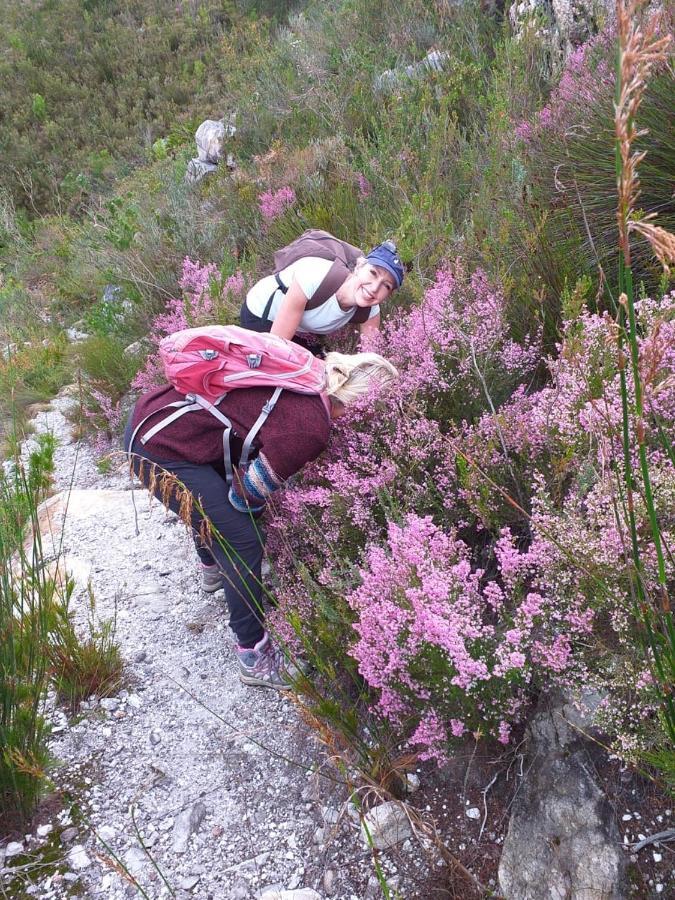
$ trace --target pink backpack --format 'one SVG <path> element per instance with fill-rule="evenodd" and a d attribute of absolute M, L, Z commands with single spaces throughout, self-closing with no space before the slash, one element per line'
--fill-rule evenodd
<path fill-rule="evenodd" d="M 319 394 L 330 416 L 330 402 L 325 392 L 325 363 L 303 347 L 277 335 L 253 332 L 238 326 L 213 325 L 182 330 L 166 337 L 159 343 L 159 353 L 167 379 L 178 392 L 185 395 L 186 400 L 168 404 L 165 409 L 174 408 L 173 412 L 141 436 L 142 444 L 187 412 L 204 408 L 224 424 L 226 431 L 223 442 L 226 473 L 230 482 L 232 477 L 230 451 L 231 421 L 216 407 L 231 389 L 274 386 L 275 390 L 245 438 L 239 464 L 246 465 L 254 438 L 273 409 L 283 388 L 301 394 Z M 139 423 L 132 436 L 131 445 L 138 432 L 150 416 Z"/>

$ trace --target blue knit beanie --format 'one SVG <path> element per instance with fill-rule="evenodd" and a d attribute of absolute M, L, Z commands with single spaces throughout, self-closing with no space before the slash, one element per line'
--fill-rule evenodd
<path fill-rule="evenodd" d="M 384 268 L 395 278 L 396 284 L 396 288 L 400 288 L 402 284 L 404 276 L 404 269 L 393 241 L 387 240 L 370 251 L 366 258 L 370 262 L 374 265 Z"/>

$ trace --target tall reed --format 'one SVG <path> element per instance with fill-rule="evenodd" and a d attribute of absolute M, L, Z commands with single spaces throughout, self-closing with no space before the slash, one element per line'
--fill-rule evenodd
<path fill-rule="evenodd" d="M 37 518 L 38 505 L 44 497 L 53 463 L 53 440 L 48 436 L 41 436 L 38 447 L 24 466 L 16 459 L 0 472 L 0 822 L 7 826 L 17 824 L 31 812 L 42 788 L 47 754 L 47 728 L 43 715 L 43 705 L 47 680 L 46 641 L 50 626 L 51 609 L 55 592 L 55 582 L 48 576 Z"/>
<path fill-rule="evenodd" d="M 638 169 L 645 155 L 634 150 L 632 146 L 641 133 L 636 127 L 636 119 L 648 79 L 654 67 L 665 62 L 670 36 L 657 38 L 657 21 L 654 15 L 643 23 L 637 18 L 645 0 L 617 0 L 619 48 L 615 110 L 615 151 L 618 198 L 617 215 L 620 254 L 619 269 L 618 345 L 620 364 L 620 383 L 622 407 L 623 467 L 623 486 L 630 539 L 632 581 L 638 617 L 643 629 L 646 648 L 652 673 L 662 690 L 661 716 L 664 729 L 670 741 L 675 745 L 675 700 L 672 693 L 675 680 L 675 632 L 666 571 L 664 542 L 655 506 L 647 451 L 644 400 L 644 378 L 641 372 L 633 279 L 631 264 L 631 233 L 637 233 L 647 240 L 665 269 L 675 261 L 675 236 L 653 224 L 653 216 L 641 216 L 636 206 L 640 191 Z M 652 545 L 657 563 L 657 584 L 655 590 L 645 577 L 644 552 L 640 545 L 635 510 L 635 497 L 639 490 L 648 515 Z M 656 430 L 667 454 L 672 452 L 666 437 L 661 430 Z M 628 366 L 633 385 L 632 398 L 628 386 Z"/>

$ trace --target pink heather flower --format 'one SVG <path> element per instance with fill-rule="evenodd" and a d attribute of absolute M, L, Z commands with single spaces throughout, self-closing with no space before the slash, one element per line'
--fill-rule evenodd
<path fill-rule="evenodd" d="M 450 721 L 450 726 L 451 734 L 455 737 L 461 737 L 465 733 L 466 729 L 465 725 L 462 721 L 458 719 L 452 718 Z"/>
<path fill-rule="evenodd" d="M 505 745 L 508 745 L 510 737 L 511 729 L 511 725 L 505 721 L 501 721 L 499 725 L 499 733 L 498 738 L 499 742 Z"/>
<path fill-rule="evenodd" d="M 187 257 L 184 260 L 179 284 L 184 293 L 181 298 L 173 298 L 168 301 L 163 312 L 156 316 L 153 321 L 149 339 L 156 346 L 166 335 L 195 326 L 212 323 L 217 312 L 216 301 L 221 297 L 234 299 L 242 295 L 246 287 L 244 275 L 239 271 L 229 277 L 221 287 L 219 283 L 220 274 L 217 266 L 213 264 L 204 265 Z M 163 369 L 157 353 L 152 352 L 132 383 L 134 389 L 143 391 L 155 388 L 165 382 Z"/>
<path fill-rule="evenodd" d="M 291 187 L 286 186 L 276 191 L 266 191 L 258 197 L 260 211 L 264 220 L 269 223 L 279 217 L 289 208 L 295 204 L 296 200 L 296 195 L 294 191 Z"/>
<path fill-rule="evenodd" d="M 517 138 L 527 144 L 532 138 L 532 126 L 527 120 L 521 120 L 515 127 L 514 132 Z"/>
<path fill-rule="evenodd" d="M 372 191 L 372 187 L 367 179 L 363 174 L 359 173 L 357 178 L 358 186 L 358 194 L 360 199 L 365 199 L 371 195 Z"/>

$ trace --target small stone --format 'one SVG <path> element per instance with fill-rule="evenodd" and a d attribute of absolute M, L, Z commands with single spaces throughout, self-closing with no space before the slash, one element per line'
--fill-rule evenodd
<path fill-rule="evenodd" d="M 476 820 L 480 818 L 480 810 L 476 807 L 471 807 L 466 810 L 466 816 L 471 819 Z"/>
<path fill-rule="evenodd" d="M 126 701 L 128 705 L 135 709 L 140 709 L 142 705 L 142 701 L 140 697 L 136 694 L 130 694 Z"/>
<path fill-rule="evenodd" d="M 144 873 L 149 862 L 148 856 L 140 847 L 132 847 L 124 854 L 123 859 L 124 864 L 128 870 L 135 878 Z"/>
<path fill-rule="evenodd" d="M 17 841 L 8 843 L 5 849 L 5 854 L 6 858 L 10 858 L 23 852 L 24 850 L 24 846 L 22 842 L 15 842 Z"/>
<path fill-rule="evenodd" d="M 73 883 L 77 881 L 81 877 L 77 874 L 72 872 L 66 872 L 64 875 L 64 880 L 68 882 Z"/>
<path fill-rule="evenodd" d="M 323 879 L 323 883 L 324 889 L 327 894 L 332 894 L 333 892 L 335 880 L 335 874 L 333 870 L 327 869 L 324 874 Z"/>
<path fill-rule="evenodd" d="M 661 862 L 663 857 L 661 853 L 653 852 L 653 858 L 655 863 Z"/>
<path fill-rule="evenodd" d="M 91 861 L 82 845 L 76 845 L 68 852 L 68 862 L 71 867 L 77 871 L 81 871 L 87 868 L 91 865 Z"/>
<path fill-rule="evenodd" d="M 285 890 L 280 890 L 274 888 L 266 889 L 260 896 L 260 900 L 322 900 L 321 896 L 313 889 Z"/>
<path fill-rule="evenodd" d="M 659 894 L 663 892 L 664 890 L 664 885 L 660 883 L 659 883 L 655 885 L 655 887 L 656 893 Z"/>
<path fill-rule="evenodd" d="M 174 852 L 181 854 L 187 851 L 188 843 L 190 836 L 198 830 L 206 814 L 206 807 L 202 802 L 198 802 L 191 809 L 185 810 L 177 817 L 174 824 L 173 843 Z"/>
<path fill-rule="evenodd" d="M 200 881 L 200 875 L 191 875 L 180 880 L 179 885 L 180 889 L 184 890 L 189 891 L 193 890 Z"/>
<path fill-rule="evenodd" d="M 54 827 L 50 824 L 46 824 L 44 825 L 38 826 L 36 834 L 37 833 L 38 837 L 43 838 L 50 834 Z"/>
<path fill-rule="evenodd" d="M 119 708 L 120 702 L 119 698 L 110 697 L 108 698 L 102 698 L 100 702 L 100 707 L 109 712 L 114 712 Z"/>
<path fill-rule="evenodd" d="M 61 833 L 60 838 L 60 842 L 65 845 L 71 843 L 77 839 L 79 832 L 78 828 L 74 826 L 65 829 Z"/>
<path fill-rule="evenodd" d="M 389 801 L 372 808 L 365 816 L 361 831 L 364 842 L 369 846 L 371 841 L 374 847 L 379 850 L 388 849 L 412 836 L 411 826 L 405 811 L 401 805 L 393 801 Z"/>
<path fill-rule="evenodd" d="M 420 787 L 421 782 L 419 776 L 413 773 L 407 773 L 405 777 L 406 784 L 405 785 L 405 789 L 407 793 L 413 793 L 417 791 Z"/>
<path fill-rule="evenodd" d="M 158 729 L 154 729 L 150 732 L 149 739 L 152 746 L 157 746 L 161 743 L 162 739 L 162 733 Z"/>
<path fill-rule="evenodd" d="M 148 655 L 146 650 L 140 650 L 134 657 L 133 661 L 136 663 L 140 663 L 146 660 Z"/>
<path fill-rule="evenodd" d="M 626 822 L 632 820 L 632 815 L 629 813 L 622 815 L 622 821 Z"/>
<path fill-rule="evenodd" d="M 116 834 L 115 829 L 108 825 L 104 825 L 99 829 L 97 833 L 99 838 L 103 841 L 107 843 L 111 842 L 114 838 Z"/>

